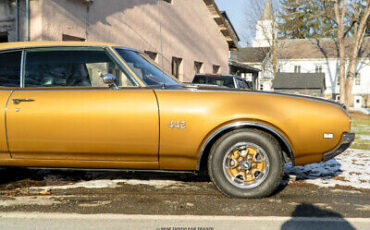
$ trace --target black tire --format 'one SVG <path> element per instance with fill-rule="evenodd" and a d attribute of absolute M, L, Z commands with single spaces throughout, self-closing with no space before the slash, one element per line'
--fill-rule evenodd
<path fill-rule="evenodd" d="M 282 154 L 280 146 L 276 140 L 270 135 L 259 130 L 251 129 L 240 129 L 228 133 L 218 139 L 212 147 L 208 160 L 208 169 L 209 175 L 214 184 L 221 192 L 230 197 L 247 198 L 257 198 L 269 196 L 277 189 L 282 179 L 284 171 L 284 166 Z M 256 155 L 268 166 L 263 169 L 265 173 L 252 171 L 257 170 L 250 167 L 250 161 L 241 157 L 239 149 L 237 151 L 238 160 L 230 159 L 230 148 L 232 149 L 236 146 L 243 146 L 243 148 L 247 148 L 251 142 L 253 144 L 251 148 L 259 149 L 256 152 L 262 152 L 261 156 Z M 229 164 L 233 167 L 237 161 L 238 168 L 244 167 L 241 179 L 230 176 L 229 170 L 231 170 Z M 251 173 L 255 182 L 253 186 L 245 182 L 249 175 L 245 174 L 247 172 Z M 256 167 L 257 163 L 252 163 Z M 242 164 L 242 162 L 247 162 L 246 164 Z M 230 163 L 230 160 L 234 161 Z"/>

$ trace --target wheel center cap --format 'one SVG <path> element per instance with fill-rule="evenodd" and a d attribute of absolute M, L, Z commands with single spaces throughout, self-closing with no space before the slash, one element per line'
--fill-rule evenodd
<path fill-rule="evenodd" d="M 243 161 L 242 164 L 241 163 L 243 169 L 245 170 L 249 170 L 251 168 L 251 164 L 247 161 Z"/>

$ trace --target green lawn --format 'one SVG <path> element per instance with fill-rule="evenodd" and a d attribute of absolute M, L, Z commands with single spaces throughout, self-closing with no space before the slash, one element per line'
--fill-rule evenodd
<path fill-rule="evenodd" d="M 354 142 L 351 146 L 351 148 L 356 149 L 369 150 L 370 152 L 370 115 L 365 115 L 357 113 L 351 113 L 352 119 L 352 130 L 356 135 L 355 141 Z"/>

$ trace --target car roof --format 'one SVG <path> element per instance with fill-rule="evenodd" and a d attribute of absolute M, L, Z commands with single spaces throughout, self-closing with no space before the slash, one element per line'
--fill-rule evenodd
<path fill-rule="evenodd" d="M 91 47 L 119 47 L 126 48 L 119 45 L 109 43 L 97 42 L 93 42 L 73 41 L 33 41 L 29 42 L 16 42 L 0 43 L 0 50 L 7 49 L 18 49 L 25 48 L 46 47 L 59 47 L 70 46 Z"/>

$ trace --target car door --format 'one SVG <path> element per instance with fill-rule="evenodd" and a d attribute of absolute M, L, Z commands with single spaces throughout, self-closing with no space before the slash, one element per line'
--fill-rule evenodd
<path fill-rule="evenodd" d="M 140 88 L 125 74 L 125 70 L 102 48 L 64 48 L 62 49 L 37 49 L 24 51 L 24 71 L 22 83 L 22 88 L 14 90 L 10 98 L 6 112 L 9 148 L 12 158 L 19 159 L 64 160 L 95 161 L 121 161 L 123 167 L 158 168 L 158 141 L 159 135 L 157 102 L 153 91 L 148 88 Z M 122 87 L 118 90 L 110 88 L 104 85 L 101 76 L 108 73 L 115 75 L 117 79 L 116 83 Z"/>
<path fill-rule="evenodd" d="M 21 61 L 21 57 L 22 51 L 11 51 L 0 51 L 0 115 L 0 159 L 9 159 L 10 157 L 7 144 L 6 129 L 5 120 L 6 120 L 5 116 L 6 106 L 10 95 L 13 90 L 20 87 L 20 79 Z"/>

